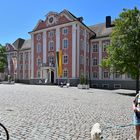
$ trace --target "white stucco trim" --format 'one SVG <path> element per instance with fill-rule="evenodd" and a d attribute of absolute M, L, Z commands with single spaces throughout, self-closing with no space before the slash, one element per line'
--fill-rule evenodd
<path fill-rule="evenodd" d="M 45 31 L 47 31 L 59 28 L 59 29 L 63 27 L 74 25 L 78 22 L 75 21 L 73 22 L 71 22 L 59 25 L 47 28 L 36 31 L 29 32 L 29 34 L 34 34 L 39 33 Z"/>
<path fill-rule="evenodd" d="M 79 77 L 79 70 L 80 64 L 79 64 L 80 50 L 80 45 L 79 47 L 80 43 L 80 27 L 77 23 L 77 71 L 76 69 L 77 73 L 77 77 Z"/>
<path fill-rule="evenodd" d="M 101 64 L 102 58 L 102 41 L 99 41 L 99 65 Z M 102 79 L 102 68 L 99 66 L 99 79 Z"/>
<path fill-rule="evenodd" d="M 34 34 L 31 34 L 31 79 L 34 79 Z"/>
<path fill-rule="evenodd" d="M 72 25 L 72 78 L 75 78 L 76 76 L 76 24 Z"/>
<path fill-rule="evenodd" d="M 25 52 L 23 52 L 23 79 L 25 79 Z"/>
<path fill-rule="evenodd" d="M 43 63 L 46 63 L 46 40 L 47 40 L 46 36 L 46 32 L 44 30 L 43 32 Z"/>
<path fill-rule="evenodd" d="M 31 58 L 30 52 L 29 50 L 28 55 L 28 79 L 32 78 L 31 77 L 30 72 L 31 66 L 30 68 L 31 64 L 31 60 L 30 56 Z"/>
<path fill-rule="evenodd" d="M 58 26 L 56 29 L 56 51 L 59 51 L 60 49 L 60 28 Z"/>
<path fill-rule="evenodd" d="M 86 49 L 87 45 L 86 38 L 86 30 L 84 30 L 84 74 L 86 77 Z"/>

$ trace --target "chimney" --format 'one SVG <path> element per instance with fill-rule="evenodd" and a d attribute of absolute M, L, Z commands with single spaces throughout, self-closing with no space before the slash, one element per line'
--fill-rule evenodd
<path fill-rule="evenodd" d="M 83 17 L 79 17 L 77 18 L 81 23 L 83 21 Z"/>
<path fill-rule="evenodd" d="M 114 27 L 116 25 L 112 24 L 111 23 L 111 16 L 106 16 L 106 28 Z"/>

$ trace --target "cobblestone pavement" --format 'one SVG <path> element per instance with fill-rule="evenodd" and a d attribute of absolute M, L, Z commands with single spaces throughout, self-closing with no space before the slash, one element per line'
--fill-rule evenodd
<path fill-rule="evenodd" d="M 133 114 L 132 107 L 132 102 L 134 97 L 126 96 L 121 95 L 113 93 L 113 91 L 93 89 L 87 90 L 82 90 L 75 87 L 66 88 L 62 88 L 55 86 L 44 86 L 22 85 L 18 84 L 12 85 L 0 84 L 0 123 L 4 124 L 8 129 L 10 136 L 10 140 L 90 140 L 90 134 L 91 128 L 95 122 L 99 122 L 103 130 L 103 134 L 104 140 L 108 140 L 112 134 L 119 140 L 134 140 L 134 130 L 133 126 L 120 128 L 115 126 L 120 125 L 128 124 L 132 123 L 132 118 Z M 109 126 L 114 126 L 112 129 L 104 129 Z"/>

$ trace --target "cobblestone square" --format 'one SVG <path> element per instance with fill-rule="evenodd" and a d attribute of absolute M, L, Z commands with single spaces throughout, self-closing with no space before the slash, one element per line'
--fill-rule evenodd
<path fill-rule="evenodd" d="M 134 97 L 121 95 L 115 93 L 114 91 L 94 89 L 84 90 L 78 89 L 75 87 L 63 88 L 56 86 L 27 85 L 19 84 L 10 85 L 4 84 L 0 84 L 0 123 L 4 124 L 8 130 L 10 135 L 10 140 L 90 140 L 90 134 L 91 128 L 95 122 L 99 122 L 103 130 L 103 134 L 104 140 L 108 139 L 107 137 L 112 134 L 119 140 L 134 140 L 134 130 L 133 126 L 124 127 L 120 128 L 115 126 L 120 125 L 124 125 L 131 124 L 133 115 L 132 104 Z M 104 129 L 110 126 L 114 126 L 112 129 Z"/>

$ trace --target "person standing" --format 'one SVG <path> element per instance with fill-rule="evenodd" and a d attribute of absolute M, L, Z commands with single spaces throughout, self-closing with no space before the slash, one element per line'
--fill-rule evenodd
<path fill-rule="evenodd" d="M 136 136 L 136 140 L 139 140 L 140 136 L 140 94 L 137 94 L 133 102 L 133 106 L 134 114 L 133 119 L 133 123 L 135 126 Z"/>

